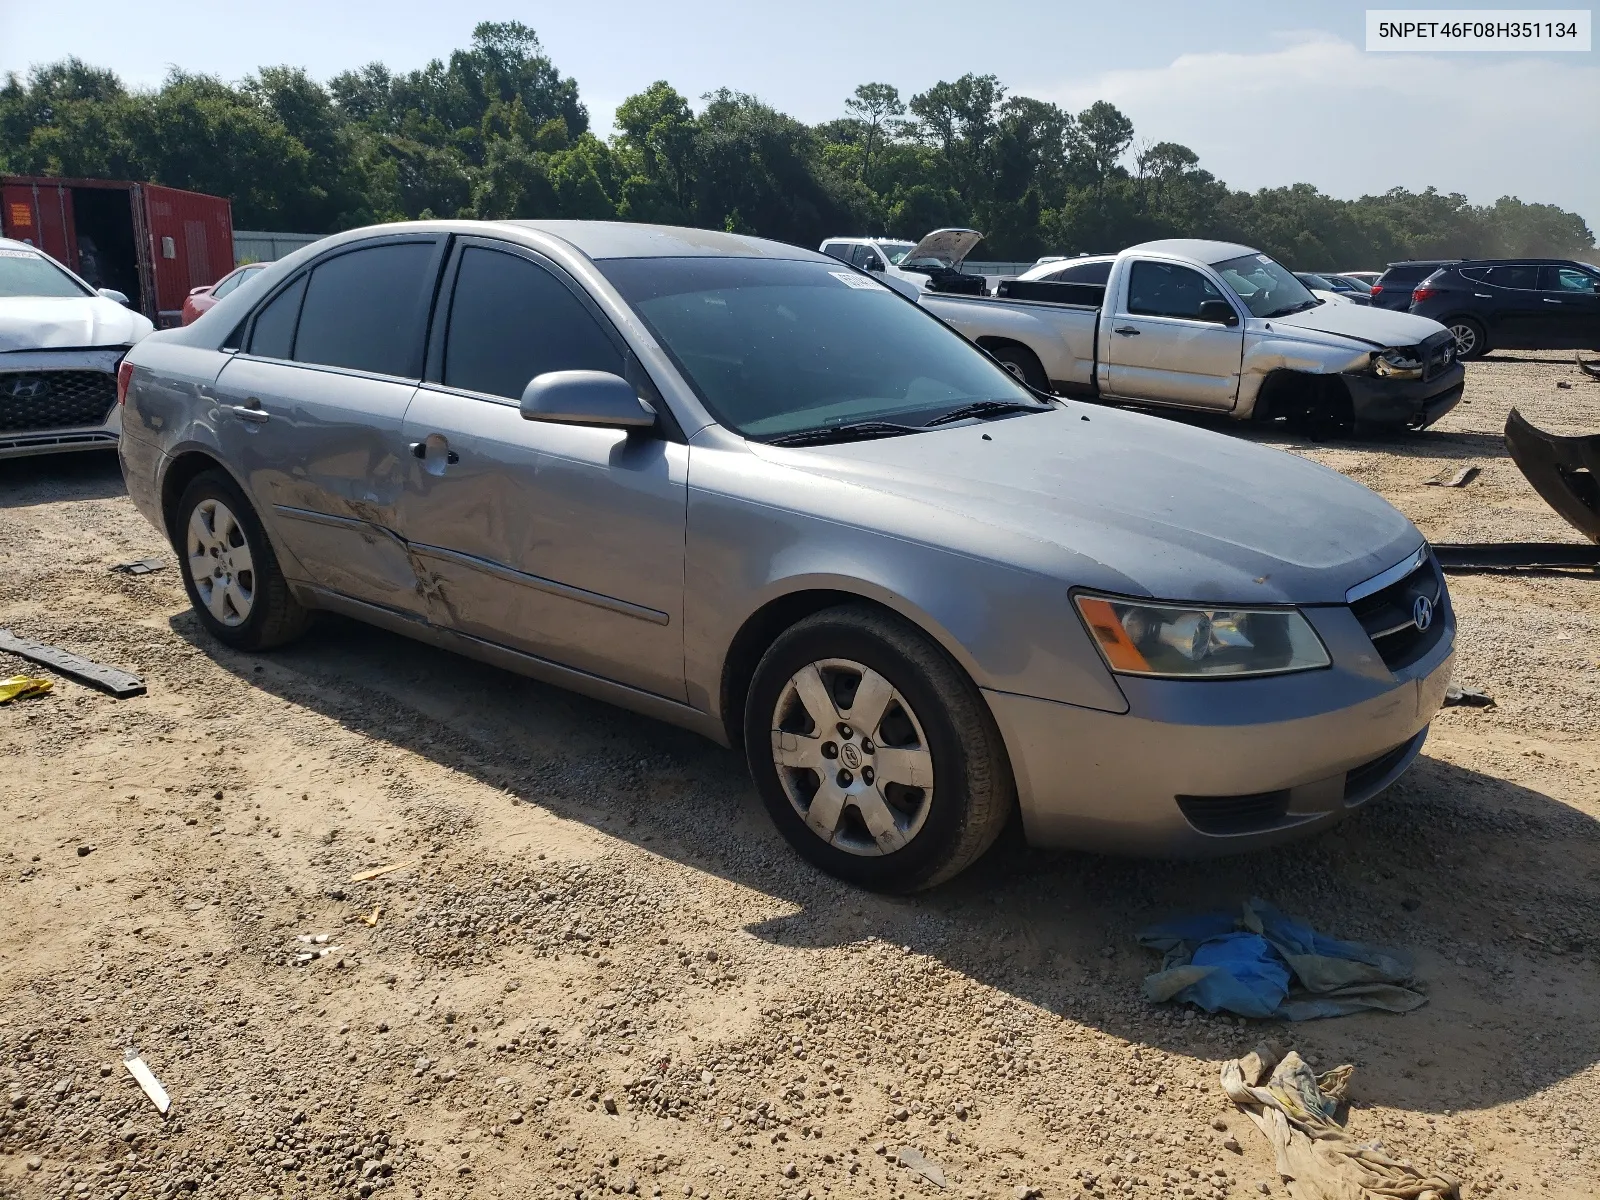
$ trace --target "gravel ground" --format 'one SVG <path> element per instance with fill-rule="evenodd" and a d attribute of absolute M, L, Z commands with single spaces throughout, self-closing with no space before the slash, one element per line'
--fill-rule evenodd
<path fill-rule="evenodd" d="M 202 637 L 172 568 L 141 579 L 106 574 L 112 561 L 170 552 L 125 500 L 114 460 L 86 457 L 0 464 L 0 624 L 148 675 L 149 695 L 120 703 L 66 681 L 46 698 L 0 708 L 0 913 L 0 1195 L 35 1197 L 784 1197 L 1207 1197 L 1284 1194 L 1261 1136 L 1220 1095 L 1218 1064 L 1271 1037 L 1322 1067 L 1355 1062 L 1351 1131 L 1465 1180 L 1465 1195 L 1593 1196 L 1600 1188 L 1600 934 L 1600 609 L 1593 575 L 1453 579 L 1462 630 L 1458 677 L 1497 696 L 1496 709 L 1445 711 L 1416 767 L 1390 793 L 1323 837 L 1286 849 L 1204 865 L 1142 863 L 1022 849 L 1013 839 L 955 883 L 913 898 L 874 897 L 838 885 L 795 860 L 768 824 L 735 756 L 678 731 L 348 622 L 325 620 L 296 647 L 261 658 L 230 653 Z M 1155 964 L 1132 940 L 1148 920 L 1261 895 L 1333 934 L 1386 942 L 1414 951 L 1429 1004 L 1407 1017 L 1374 1014 L 1299 1026 L 1235 1022 L 1146 1004 L 1138 983 Z M 1600 391 L 1554 354 L 1472 363 L 1466 404 L 1422 436 L 1318 445 L 1266 436 L 1378 488 L 1439 540 L 1573 538 L 1522 482 L 1497 440 L 1511 403 L 1552 430 L 1600 430 Z M 125 1046 L 136 1046 L 174 1097 L 164 1121 L 119 1065 Z M 1483 474 L 1462 490 L 1425 486 L 1471 461 Z M 362 883 L 351 875 L 391 863 L 400 869 Z M 0 677 L 25 665 L 0 654 Z"/>

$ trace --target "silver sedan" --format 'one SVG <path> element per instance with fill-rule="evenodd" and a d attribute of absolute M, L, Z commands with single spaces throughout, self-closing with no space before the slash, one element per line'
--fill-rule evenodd
<path fill-rule="evenodd" d="M 962 871 L 1017 817 L 1032 842 L 1161 855 L 1214 854 L 1265 845 L 1323 828 L 1386 788 L 1415 758 L 1449 679 L 1455 623 L 1441 575 L 1413 524 L 1364 487 L 1296 457 L 1176 423 L 1037 395 L 941 322 L 866 274 L 819 254 L 746 236 L 640 225 L 551 221 L 402 223 L 337 235 L 271 266 L 186 328 L 155 333 L 133 349 L 120 451 L 131 497 L 174 544 L 198 619 L 221 642 L 255 652 L 289 641 L 321 610 L 351 616 L 696 730 L 743 752 L 774 821 L 796 849 L 824 869 L 874 889 L 924 888 Z"/>

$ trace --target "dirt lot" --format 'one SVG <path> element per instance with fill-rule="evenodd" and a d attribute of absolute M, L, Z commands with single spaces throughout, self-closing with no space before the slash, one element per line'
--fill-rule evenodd
<path fill-rule="evenodd" d="M 1465 1195 L 1594 1196 L 1600 1187 L 1600 582 L 1592 576 L 1453 579 L 1461 621 L 1458 680 L 1490 690 L 1499 707 L 1442 713 L 1421 760 L 1394 790 L 1324 837 L 1281 851 L 1207 865 L 1142 864 L 1005 846 L 956 884 L 906 900 L 859 894 L 803 867 L 772 832 L 736 757 L 689 735 L 366 628 L 329 619 L 292 650 L 258 658 L 223 651 L 200 635 L 173 568 L 139 579 L 107 574 L 108 563 L 170 551 L 126 501 L 114 459 L 0 463 L 0 624 L 148 675 L 149 695 L 121 703 L 73 684 L 0 710 L 0 1083 L 0 1194 L 19 1196 L 428 1196 L 895 1197 L 942 1194 L 894 1159 L 909 1146 L 941 1164 L 952 1197 L 1283 1196 L 1262 1137 L 1222 1099 L 1217 1064 L 1271 1035 L 1322 1067 L 1355 1062 L 1353 1133 L 1463 1178 Z M 1413 950 L 1430 1003 L 1416 1012 L 1266 1028 L 1148 1006 L 1138 985 L 1154 964 L 1132 938 L 1152 918 L 1264 896 L 1331 933 Z M 1382 491 L 1438 540 L 1575 538 L 1523 483 L 1497 437 L 1511 403 L 1554 430 L 1600 430 L 1600 390 L 1555 354 L 1472 364 L 1466 404 L 1424 436 L 1321 445 L 1278 439 Z M 164 1122 L 117 1064 L 136 1045 L 174 1097 Z M 1466 490 L 1425 486 L 1470 461 L 1484 471 Z M 300 935 L 329 935 L 329 955 L 299 966 Z M 393 862 L 403 868 L 361 884 L 351 874 Z M 0 654 L 0 678 L 25 665 Z"/>

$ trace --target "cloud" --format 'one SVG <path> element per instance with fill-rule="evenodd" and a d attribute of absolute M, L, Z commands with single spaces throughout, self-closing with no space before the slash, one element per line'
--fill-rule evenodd
<path fill-rule="evenodd" d="M 1367 53 L 1347 41 L 1323 33 L 1285 34 L 1281 47 L 1261 53 L 1184 54 L 1164 68 L 1113 70 L 1079 81 L 1018 89 L 1055 100 L 1075 112 L 1097 99 L 1108 99 L 1131 117 L 1141 139 L 1178 141 L 1195 150 L 1205 168 L 1236 188 L 1251 189 L 1304 181 L 1343 198 L 1401 187 L 1463 193 L 1479 204 L 1507 194 L 1573 209 L 1600 228 L 1600 68 L 1570 64 L 1560 55 Z"/>

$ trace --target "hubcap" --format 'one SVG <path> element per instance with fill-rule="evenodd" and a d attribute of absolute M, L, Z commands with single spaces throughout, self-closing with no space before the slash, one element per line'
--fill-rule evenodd
<path fill-rule="evenodd" d="M 1011 373 L 1014 377 L 1023 382 L 1026 382 L 1026 377 L 1020 365 L 1011 361 L 1001 360 L 1001 364 L 1007 372 Z"/>
<path fill-rule="evenodd" d="M 255 585 L 252 556 L 242 527 L 227 505 L 217 499 L 207 499 L 200 502 L 191 513 L 186 536 L 186 555 L 189 572 L 202 602 L 213 617 L 225 626 L 236 627 L 247 621 L 253 608 Z"/>
<path fill-rule="evenodd" d="M 834 847 L 861 856 L 887 855 L 905 847 L 923 827 L 933 799 L 933 765 L 923 728 L 906 700 L 881 674 L 845 658 L 811 662 L 790 678 L 781 693 L 773 712 L 771 741 L 774 765 L 790 803 L 815 835 Z"/>
<path fill-rule="evenodd" d="M 1469 325 L 1459 324 L 1449 327 L 1455 342 L 1456 357 L 1460 358 L 1471 353 L 1475 346 L 1477 338 L 1475 330 Z"/>

